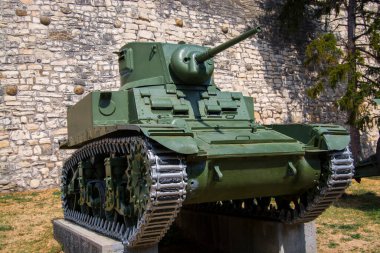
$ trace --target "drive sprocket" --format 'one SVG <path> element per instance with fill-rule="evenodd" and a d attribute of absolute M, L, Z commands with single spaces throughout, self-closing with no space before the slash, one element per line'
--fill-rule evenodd
<path fill-rule="evenodd" d="M 149 200 L 150 187 L 152 186 L 152 181 L 150 168 L 150 164 L 148 156 L 148 150 L 144 142 L 140 139 L 132 139 L 130 143 L 130 151 L 127 156 L 128 166 L 126 172 L 128 180 L 127 188 L 130 194 L 130 203 L 133 208 L 133 212 L 135 216 L 140 217 L 144 212 Z"/>

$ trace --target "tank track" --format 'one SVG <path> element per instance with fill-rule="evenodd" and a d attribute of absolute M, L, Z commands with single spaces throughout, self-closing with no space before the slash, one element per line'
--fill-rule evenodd
<path fill-rule="evenodd" d="M 178 213 L 186 196 L 186 186 L 187 182 L 186 165 L 183 158 L 174 153 L 167 150 L 156 145 L 147 143 L 143 138 L 137 137 L 124 137 L 120 138 L 105 138 L 88 144 L 74 152 L 73 154 L 65 163 L 62 170 L 62 204 L 64 212 L 64 218 L 89 229 L 121 241 L 127 247 L 137 247 L 153 245 L 159 242 L 165 234 L 174 220 Z M 68 185 L 68 176 L 70 170 L 75 171 L 79 162 L 94 156 L 105 154 L 129 154 L 131 142 L 140 140 L 146 145 L 148 157 L 150 164 L 150 175 L 152 180 L 152 184 L 149 191 L 150 196 L 143 214 L 138 220 L 137 224 L 131 227 L 126 227 L 126 225 L 118 222 L 112 222 L 70 209 L 65 189 Z"/>
<path fill-rule="evenodd" d="M 293 204 L 293 208 L 281 206 L 281 202 L 272 203 L 280 198 L 263 198 L 226 201 L 214 203 L 209 203 L 190 205 L 185 207 L 195 211 L 208 212 L 226 215 L 249 217 L 271 220 L 277 220 L 289 224 L 304 223 L 312 221 L 320 215 L 336 200 L 344 193 L 345 189 L 349 186 L 354 175 L 354 166 L 350 151 L 347 147 L 344 151 L 336 152 L 329 155 L 330 159 L 326 168 L 321 175 L 321 179 L 318 186 L 299 196 Z"/>

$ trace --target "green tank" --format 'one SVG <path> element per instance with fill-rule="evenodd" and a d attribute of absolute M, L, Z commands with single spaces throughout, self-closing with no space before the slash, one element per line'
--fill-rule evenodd
<path fill-rule="evenodd" d="M 68 110 L 68 139 L 60 148 L 76 150 L 64 164 L 62 171 L 62 198 L 65 218 L 95 231 L 120 240 L 128 247 L 146 246 L 158 243 L 172 224 L 181 208 L 214 213 L 276 220 L 287 223 L 304 223 L 315 219 L 339 197 L 350 184 L 353 174 L 353 162 L 349 149 L 349 135 L 343 127 L 329 124 L 310 124 L 260 125 L 255 122 L 253 99 L 238 92 L 221 91 L 214 83 L 213 74 L 214 67 L 213 56 L 260 31 L 256 27 L 229 41 L 211 49 L 199 45 L 146 42 L 135 42 L 126 44 L 118 51 L 121 86 L 118 91 L 93 91 Z"/>

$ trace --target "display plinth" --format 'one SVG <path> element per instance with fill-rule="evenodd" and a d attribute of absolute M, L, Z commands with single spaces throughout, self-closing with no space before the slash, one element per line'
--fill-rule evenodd
<path fill-rule="evenodd" d="M 156 245 L 152 247 L 146 248 L 125 248 L 123 244 L 119 241 L 114 240 L 96 233 L 87 229 L 77 225 L 69 221 L 61 219 L 57 219 L 53 221 L 54 238 L 63 246 L 64 253 L 158 253 L 158 246 Z"/>
<path fill-rule="evenodd" d="M 280 253 L 295 252 L 300 253 L 304 252 L 309 253 L 316 253 L 317 251 L 315 222 L 301 224 L 289 225 L 277 222 L 258 220 L 247 218 L 238 217 L 182 210 L 177 220 L 178 225 L 188 239 L 197 243 L 203 245 L 213 251 L 229 253 L 258 253 L 262 252 L 271 253 Z"/>

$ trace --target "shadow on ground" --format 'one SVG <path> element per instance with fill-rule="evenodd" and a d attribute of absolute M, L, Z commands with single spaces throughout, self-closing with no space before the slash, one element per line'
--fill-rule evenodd
<path fill-rule="evenodd" d="M 361 192 L 349 194 L 344 194 L 339 201 L 338 201 L 333 205 L 340 208 L 351 209 L 356 209 L 362 211 L 377 223 L 380 224 L 380 196 L 374 192 L 370 191 L 365 191 Z"/>
<path fill-rule="evenodd" d="M 172 225 L 170 229 L 165 236 L 161 241 L 159 245 L 159 252 L 162 253 L 179 253 L 177 252 L 186 253 L 221 253 L 223 252 L 217 251 L 211 251 L 208 247 L 200 245 L 186 238 L 183 231 L 179 229 L 177 225 Z"/>

